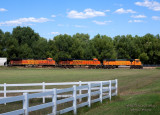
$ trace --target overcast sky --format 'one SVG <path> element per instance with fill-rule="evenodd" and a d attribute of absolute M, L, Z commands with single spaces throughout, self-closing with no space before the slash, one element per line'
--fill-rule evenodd
<path fill-rule="evenodd" d="M 67 34 L 72 35 L 76 33 L 87 33 L 93 38 L 97 33 L 108 36 L 113 37 L 117 35 L 125 35 L 130 34 L 135 35 L 139 35 L 141 36 L 147 33 L 155 34 L 160 34 L 160 0 L 0 0 L 0 28 L 5 32 L 7 31 L 12 32 L 12 29 L 17 26 L 29 26 L 33 29 L 40 34 L 40 36 L 44 37 L 48 39 L 52 39 L 55 35 L 62 34 Z"/>

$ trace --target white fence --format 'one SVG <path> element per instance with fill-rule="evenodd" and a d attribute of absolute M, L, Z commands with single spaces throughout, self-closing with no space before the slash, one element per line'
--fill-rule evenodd
<path fill-rule="evenodd" d="M 23 86 L 33 86 L 42 85 L 43 87 L 42 92 L 40 93 L 34 93 L 30 94 L 26 93 L 22 93 L 24 94 L 19 96 L 9 97 L 4 97 L 0 99 L 0 104 L 4 104 L 19 101 L 23 101 L 23 108 L 21 109 L 5 113 L 0 114 L 1 115 L 16 115 L 23 114 L 28 115 L 29 113 L 30 112 L 42 109 L 49 107 L 52 107 L 52 111 L 51 115 L 62 114 L 71 111 L 75 114 L 77 113 L 77 108 L 79 108 L 85 106 L 91 107 L 91 103 L 94 103 L 99 101 L 101 102 L 104 100 L 102 99 L 107 99 L 107 98 L 111 100 L 111 97 L 117 95 L 118 87 L 118 83 L 117 79 L 115 80 L 104 81 L 84 82 L 77 82 L 61 83 L 62 86 L 63 85 L 69 85 L 74 84 L 74 86 L 69 88 L 59 89 L 53 88 L 55 89 L 45 89 L 45 86 L 48 85 L 60 85 L 61 84 L 54 83 L 43 83 L 43 86 L 40 82 L 40 84 L 2 84 L 0 86 L 4 87 L 4 91 L 2 91 L 0 92 L 5 94 L 3 95 L 6 96 L 6 93 L 9 93 L 6 89 L 7 86 Z M 47 96 L 48 97 L 49 95 L 52 99 L 52 101 L 50 102 L 34 106 L 29 106 L 29 100 L 35 98 L 43 97 L 43 99 Z M 72 106 L 61 110 L 57 111 L 57 105 L 60 104 L 68 102 L 71 102 L 69 101 L 73 101 L 73 102 Z M 73 93 L 67 96 L 69 97 L 62 99 L 58 99 L 58 95 L 61 94 L 65 93 L 69 93 L 71 92 Z M 85 98 L 86 97 L 89 99 L 85 102 L 82 102 L 81 98 Z M 37 90 L 35 91 L 29 90 L 22 91 L 26 92 L 36 92 Z M 18 92 L 14 91 L 11 93 L 23 92 L 21 91 L 23 90 L 18 90 L 16 91 Z M 98 96 L 98 98 L 94 99 L 90 98 L 93 96 Z M 78 104 L 77 105 L 77 101 L 78 100 L 82 103 Z M 83 92 L 81 91 L 85 90 L 88 92 Z M 75 86 L 78 85 L 80 86 Z M 78 90 L 78 94 L 77 92 Z"/>
<path fill-rule="evenodd" d="M 5 84 L 0 84 L 0 88 L 3 88 L 2 90 L 0 89 L 0 94 L 4 96 L 2 97 L 7 97 L 7 93 L 10 97 L 11 96 L 13 95 L 11 94 L 18 95 L 21 93 L 29 93 L 44 92 L 53 90 L 51 89 L 46 89 L 47 86 L 52 86 L 52 88 L 55 88 L 55 86 L 60 86 L 58 87 L 65 86 L 70 87 L 74 85 L 79 85 L 77 86 L 86 85 L 89 83 L 98 83 L 102 81 L 90 81 L 84 82 L 78 81 L 80 82 L 67 82 L 51 83 L 46 83 L 44 82 L 40 83 L 36 83 L 20 84 L 11 84 L 3 83 Z M 28 89 L 28 87 L 32 87 L 32 88 L 36 86 L 40 86 L 42 88 L 40 89 Z M 69 95 L 57 95 L 57 97 L 67 97 L 71 95 Z M 18 86 L 19 87 L 25 87 L 24 90 L 19 90 Z M 12 87 L 10 88 L 15 89 L 17 90 L 7 90 L 7 86 L 8 88 Z M 43 97 L 43 103 L 45 103 L 45 97 Z M 81 91 L 80 89 L 79 94 L 81 94 L 82 89 Z M 104 80 L 103 82 L 105 82 Z M 95 87 L 94 89 L 96 89 Z M 84 88 L 83 90 L 85 90 Z M 2 98 L 1 96 L 0 98 Z"/>

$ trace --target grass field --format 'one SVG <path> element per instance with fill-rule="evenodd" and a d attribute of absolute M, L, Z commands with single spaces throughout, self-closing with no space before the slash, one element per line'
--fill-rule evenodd
<path fill-rule="evenodd" d="M 0 83 L 29 83 L 50 82 L 62 82 L 83 81 L 88 81 L 105 80 L 118 79 L 119 85 L 118 83 L 119 89 L 119 96 L 118 96 L 113 100 L 110 103 L 96 104 L 90 109 L 83 109 L 77 114 L 92 115 L 108 115 L 106 114 L 113 115 L 127 115 L 131 114 L 132 115 L 136 114 L 141 115 L 159 115 L 160 113 L 160 70 L 158 69 L 144 69 L 140 70 L 132 69 L 133 70 L 127 69 L 116 69 L 112 70 L 96 69 L 62 69 L 42 68 L 0 68 Z M 1 110 L 0 111 L 5 108 L 1 106 L 0 105 Z"/>

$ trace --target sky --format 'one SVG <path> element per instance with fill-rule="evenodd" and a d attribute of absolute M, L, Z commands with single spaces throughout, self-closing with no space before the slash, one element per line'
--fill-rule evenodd
<path fill-rule="evenodd" d="M 106 35 L 112 37 L 119 35 L 125 35 L 129 34 L 142 36 L 148 33 L 155 34 L 153 35 L 160 34 L 160 0 L 0 0 L 0 28 L 5 32 L 7 31 L 12 32 L 13 28 L 17 26 L 29 26 L 42 37 L 44 37 L 47 39 L 53 39 L 54 36 L 61 34 L 67 34 L 72 35 L 78 33 L 82 33 L 89 34 L 91 39 L 97 34 Z"/>

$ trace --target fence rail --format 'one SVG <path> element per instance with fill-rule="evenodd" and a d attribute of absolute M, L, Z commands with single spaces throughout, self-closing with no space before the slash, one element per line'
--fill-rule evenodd
<path fill-rule="evenodd" d="M 34 93 L 30 94 L 28 93 L 23 93 L 23 95 L 11 97 L 4 97 L 0 99 L 0 104 L 2 104 L 14 102 L 19 101 L 23 101 L 23 108 L 21 109 L 5 113 L 1 113 L 0 115 L 16 115 L 23 114 L 28 115 L 29 113 L 30 112 L 42 109 L 49 107 L 52 107 L 52 112 L 50 115 L 62 114 L 71 111 L 73 111 L 74 114 L 77 114 L 77 108 L 79 108 L 85 106 L 91 107 L 91 103 L 94 103 L 99 101 L 101 102 L 104 100 L 102 99 L 110 99 L 110 101 L 112 96 L 116 96 L 118 91 L 118 81 L 116 78 L 115 80 L 103 81 L 85 82 L 71 82 L 68 84 L 74 84 L 73 87 L 61 89 L 55 89 L 57 88 L 51 89 L 49 90 L 51 91 L 42 90 L 42 92 L 38 93 Z M 34 98 L 45 97 L 49 95 L 52 99 L 52 101 L 47 103 L 44 103 L 39 105 L 33 106 L 29 106 L 29 100 Z M 61 110 L 57 111 L 57 105 L 60 104 L 68 102 L 69 102 L 71 101 L 73 102 L 72 106 Z M 66 98 L 62 99 L 58 99 L 58 95 L 61 94 L 65 93 L 69 93 L 72 92 L 72 94 Z M 1 86 L 5 87 L 10 86 L 15 86 L 15 84 L 2 84 L 4 85 L 0 85 Z M 86 97 L 88 98 L 86 102 L 82 102 L 81 99 Z M 94 99 L 90 98 L 93 96 L 98 96 L 98 98 Z M 56 84 L 57 86 L 57 83 L 42 83 L 45 84 Z M 83 93 L 82 94 L 82 90 L 86 90 L 87 92 Z M 77 105 L 77 101 L 78 100 L 82 103 L 78 104 Z M 23 86 L 27 84 L 19 84 L 19 86 L 23 85 Z M 5 91 L 3 93 L 7 91 L 4 87 Z M 66 83 L 62 83 L 63 85 Z M 80 91 L 79 92 L 79 93 L 76 92 Z M 27 86 L 29 85 L 28 83 Z M 31 84 L 34 85 L 36 84 Z M 42 84 L 37 84 L 40 85 Z M 75 86 L 78 85 L 80 86 Z"/>

